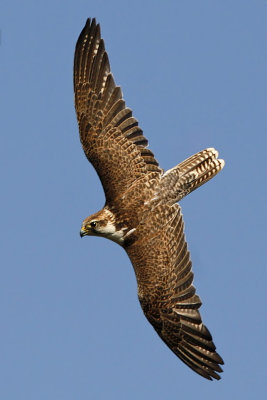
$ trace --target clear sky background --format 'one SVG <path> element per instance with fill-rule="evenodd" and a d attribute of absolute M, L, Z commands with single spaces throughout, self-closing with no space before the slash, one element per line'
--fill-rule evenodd
<path fill-rule="evenodd" d="M 229 0 L 155 1 L 82 1 L 25 1 L 2 1 L 0 10 L 1 104 L 1 185 L 0 374 L 0 398 L 4 400 L 151 399 L 243 399 L 263 398 L 266 394 L 266 330 L 266 120 L 264 116 L 264 76 L 266 72 L 264 1 Z M 100 22 L 116 83 L 121 85 L 128 106 L 132 108 L 161 166 L 167 169 L 203 148 L 214 146 L 226 161 L 225 169 L 212 181 L 182 201 L 187 238 L 191 252 L 197 290 L 203 302 L 202 315 L 225 362 L 221 381 L 208 382 L 194 373 L 175 357 L 156 334 L 143 315 L 137 299 L 135 275 L 125 252 L 117 245 L 104 239 L 79 237 L 80 224 L 85 217 L 101 208 L 104 202 L 103 190 L 93 168 L 87 161 L 80 146 L 73 102 L 72 69 L 75 43 L 87 17 L 95 17 Z"/>

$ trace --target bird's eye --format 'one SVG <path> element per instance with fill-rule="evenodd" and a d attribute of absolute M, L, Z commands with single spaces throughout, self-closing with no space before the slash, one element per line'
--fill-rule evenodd
<path fill-rule="evenodd" d="M 90 224 L 91 227 L 94 228 L 96 227 L 97 223 L 94 221 L 93 220 Z"/>

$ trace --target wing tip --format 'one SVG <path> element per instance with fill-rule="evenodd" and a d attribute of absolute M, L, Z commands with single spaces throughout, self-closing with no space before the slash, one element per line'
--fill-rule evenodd
<path fill-rule="evenodd" d="M 95 17 L 93 18 L 87 18 L 84 26 L 81 32 L 77 41 L 77 44 L 80 43 L 81 39 L 85 36 L 84 35 L 94 30 L 95 29 L 99 30 L 99 35 L 100 33 L 100 24 L 98 23 L 96 23 L 96 19 Z"/>

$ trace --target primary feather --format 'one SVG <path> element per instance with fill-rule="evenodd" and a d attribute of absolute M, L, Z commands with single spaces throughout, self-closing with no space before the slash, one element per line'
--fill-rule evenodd
<path fill-rule="evenodd" d="M 178 357 L 193 370 L 207 379 L 220 379 L 222 359 L 217 352 L 210 333 L 202 321 L 199 311 L 201 304 L 200 298 L 195 292 L 191 260 L 184 234 L 184 226 L 181 209 L 176 202 L 215 176 L 224 167 L 224 161 L 219 159 L 217 151 L 212 148 L 206 149 L 192 156 L 165 173 L 160 167 L 153 154 L 147 147 L 148 143 L 130 109 L 126 107 L 121 90 L 114 82 L 99 25 L 94 19 L 88 19 L 80 35 L 76 45 L 74 63 L 74 78 L 75 104 L 82 145 L 87 158 L 93 165 L 102 183 L 106 197 L 106 203 L 103 209 L 85 219 L 82 226 L 81 235 L 94 235 L 108 238 L 123 246 L 131 259 L 137 279 L 139 300 L 147 318 L 161 338 Z"/>

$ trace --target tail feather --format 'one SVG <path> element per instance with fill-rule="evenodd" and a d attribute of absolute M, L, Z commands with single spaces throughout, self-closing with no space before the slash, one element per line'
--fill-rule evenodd
<path fill-rule="evenodd" d="M 219 158 L 218 157 L 218 151 L 213 148 L 208 148 L 206 149 L 201 151 L 191 156 L 180 163 L 175 168 L 179 167 L 179 170 L 182 172 L 180 173 L 187 172 L 192 169 L 194 169 L 197 165 L 206 160 L 210 158 L 215 159 Z"/>
<path fill-rule="evenodd" d="M 213 148 L 209 148 L 202 151 L 185 160 L 177 166 L 180 172 L 180 183 L 183 184 L 185 189 L 190 189 L 189 192 L 190 193 L 211 179 L 223 168 L 225 164 L 224 160 L 218 158 L 218 152 Z"/>
<path fill-rule="evenodd" d="M 163 175 L 155 197 L 155 199 L 166 202 L 170 204 L 173 204 L 181 199 L 211 179 L 223 168 L 225 164 L 224 160 L 218 158 L 218 152 L 213 148 L 208 148 L 188 158 L 173 168 L 169 170 Z"/>

